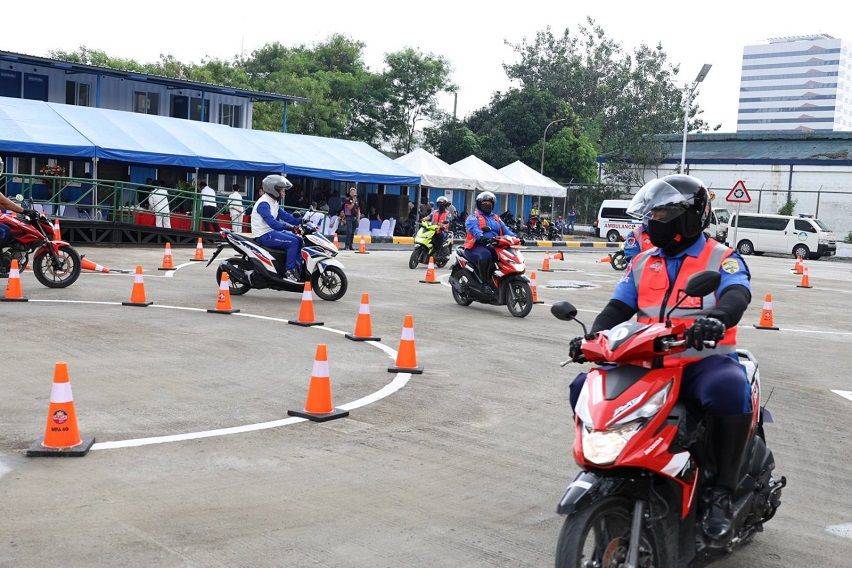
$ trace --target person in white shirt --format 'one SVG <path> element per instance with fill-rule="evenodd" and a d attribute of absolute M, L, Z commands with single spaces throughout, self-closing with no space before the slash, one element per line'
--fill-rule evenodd
<path fill-rule="evenodd" d="M 233 232 L 242 233 L 243 222 L 243 217 L 245 210 L 241 188 L 237 183 L 232 186 L 232 192 L 228 197 L 228 206 L 230 214 L 232 228 Z"/>
<path fill-rule="evenodd" d="M 200 229 L 203 231 L 219 232 L 219 225 L 214 219 L 218 209 L 215 190 L 211 187 L 203 180 L 199 177 L 198 184 L 201 196 L 202 214 L 203 219 L 212 219 L 210 220 L 202 220 Z"/>
<path fill-rule="evenodd" d="M 168 191 L 163 185 L 161 181 L 155 181 L 156 188 L 150 192 L 148 200 L 150 210 L 155 214 L 155 223 L 157 227 L 171 229 L 170 218 L 170 208 Z"/>

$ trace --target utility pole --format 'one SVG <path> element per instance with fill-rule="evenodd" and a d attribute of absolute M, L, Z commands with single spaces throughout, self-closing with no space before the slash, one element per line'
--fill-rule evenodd
<path fill-rule="evenodd" d="M 710 64 L 704 64 L 693 82 L 684 89 L 684 121 L 682 147 L 682 152 L 680 166 L 680 173 L 685 173 L 686 153 L 689 113 L 691 99 L 697 86 L 705 79 L 712 65 Z"/>
<path fill-rule="evenodd" d="M 561 122 L 567 121 L 569 119 L 567 117 L 554 120 L 549 123 L 544 130 L 542 141 L 541 159 L 540 168 L 540 172 L 543 176 L 544 167 L 545 151 L 546 141 L 546 137 L 548 129 L 554 124 Z"/>

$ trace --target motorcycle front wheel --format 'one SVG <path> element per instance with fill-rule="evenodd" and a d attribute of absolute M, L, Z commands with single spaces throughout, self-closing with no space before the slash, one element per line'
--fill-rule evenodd
<path fill-rule="evenodd" d="M 55 259 L 48 253 L 39 254 L 33 260 L 33 272 L 37 280 L 43 285 L 49 288 L 64 288 L 69 286 L 77 280 L 81 272 L 81 259 L 78 253 L 68 245 L 59 249 Z"/>
<path fill-rule="evenodd" d="M 506 304 L 508 309 L 512 316 L 522 318 L 527 316 L 530 312 L 533 306 L 531 289 L 529 285 L 526 281 L 519 279 L 510 281 L 507 285 L 508 289 L 506 292 Z"/>
<path fill-rule="evenodd" d="M 409 259 L 408 265 L 411 270 L 415 269 L 419 266 L 422 253 L 422 247 L 419 245 L 417 245 L 412 252 Z"/>
<path fill-rule="evenodd" d="M 229 276 L 229 291 L 230 295 L 239 296 L 244 294 L 251 290 L 251 286 L 243 283 Z M 221 265 L 217 268 L 216 277 L 216 281 L 221 283 L 222 274 L 224 271 Z M 233 258 L 228 262 L 243 264 L 240 258 Z M 244 265 L 246 268 L 239 267 L 245 269 L 249 266 Z"/>
<path fill-rule="evenodd" d="M 348 281 L 344 272 L 336 266 L 327 266 L 323 271 L 316 270 L 312 275 L 311 279 L 313 291 L 322 299 L 326 301 L 335 301 L 343 297 L 347 291 Z"/>
<path fill-rule="evenodd" d="M 629 501 L 618 497 L 608 497 L 596 502 L 566 518 L 559 535 L 556 553 L 555 568 L 575 568 L 621 566 L 627 561 L 632 514 Z M 661 556 L 662 550 L 654 536 L 648 529 L 643 529 L 640 546 L 638 567 L 647 568 L 667 568 L 668 562 Z"/>
<path fill-rule="evenodd" d="M 618 271 L 622 271 L 626 269 L 628 264 L 626 257 L 624 253 L 620 251 L 610 255 L 610 263 L 613 269 Z"/>

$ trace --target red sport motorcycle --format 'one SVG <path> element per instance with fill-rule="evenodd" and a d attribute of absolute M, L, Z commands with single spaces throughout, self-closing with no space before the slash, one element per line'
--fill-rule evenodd
<path fill-rule="evenodd" d="M 773 477 L 774 459 L 765 442 L 764 421 L 771 422 L 771 414 L 760 406 L 760 381 L 755 358 L 746 350 L 737 351 L 750 383 L 753 414 L 751 437 L 740 474 L 739 486 L 732 496 L 733 538 L 725 543 L 713 542 L 704 535 L 700 522 L 707 503 L 702 497 L 703 489 L 712 485 L 715 469 L 708 418 L 686 400 L 678 400 L 685 361 L 675 355 L 687 350 L 683 323 L 673 324 L 667 317 L 665 323 L 642 324 L 628 321 L 583 342 L 582 351 L 587 360 L 600 365 L 590 370 L 575 406 L 573 457 L 582 470 L 567 489 L 556 511 L 566 516 L 557 545 L 556 568 L 663 568 L 702 565 L 717 559 L 750 540 L 776 512 L 786 479 Z M 717 289 L 720 273 L 709 271 L 694 275 L 688 282 L 683 296 L 672 309 L 688 297 L 703 297 Z M 569 302 L 555 303 L 551 312 L 561 320 L 576 320 L 577 310 Z M 704 342 L 709 349 L 715 347 L 715 342 Z"/>
<path fill-rule="evenodd" d="M 521 243 L 517 237 L 499 236 L 491 240 L 497 259 L 495 270 L 487 275 L 480 274 L 475 261 L 468 257 L 466 249 L 458 247 L 455 252 L 449 280 L 455 302 L 463 306 L 468 306 L 474 301 L 495 305 L 506 305 L 512 316 L 525 317 L 531 312 L 533 300 L 528 278 L 524 275 L 525 271 L 525 259 L 516 247 Z"/>
<path fill-rule="evenodd" d="M 49 288 L 64 288 L 74 283 L 81 273 L 81 257 L 67 242 L 52 240 L 53 228 L 49 220 L 37 212 L 29 210 L 25 214 L 17 215 L 0 212 L 0 223 L 9 228 L 10 237 L 4 242 L 0 242 L 0 273 L 8 273 L 12 260 L 17 260 L 21 270 L 27 267 L 32 253 L 32 269 L 35 276 L 40 283 Z"/>

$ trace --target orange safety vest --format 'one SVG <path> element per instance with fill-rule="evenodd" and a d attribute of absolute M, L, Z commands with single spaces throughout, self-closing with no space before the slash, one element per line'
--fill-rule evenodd
<path fill-rule="evenodd" d="M 643 252 L 652 248 L 654 248 L 649 235 L 647 231 L 644 230 L 643 231 L 641 225 L 633 230 L 633 235 L 636 240 L 640 246 L 640 252 Z"/>
<path fill-rule="evenodd" d="M 463 247 L 468 250 L 474 248 L 476 238 L 469 232 L 467 232 Z M 483 230 L 487 227 L 487 217 L 477 210 L 474 211 L 479 224 L 480 229 Z M 500 221 L 499 215 L 492 213 L 491 217 L 493 220 Z M 499 226 L 499 236 L 503 235 L 502 223 Z"/>
<path fill-rule="evenodd" d="M 432 213 L 431 218 L 431 222 L 435 224 L 442 224 L 446 223 L 449 212 L 446 210 L 442 212 L 437 210 Z"/>
<path fill-rule="evenodd" d="M 641 323 L 655 323 L 665 321 L 665 315 L 671 305 L 675 304 L 681 297 L 688 278 L 694 274 L 707 270 L 720 270 L 723 262 L 733 253 L 733 249 L 708 238 L 704 248 L 696 258 L 686 254 L 673 286 L 669 280 L 665 257 L 653 255 L 656 249 L 641 252 L 633 259 L 631 267 L 638 295 L 637 306 L 637 321 Z M 687 298 L 672 312 L 671 319 L 674 324 L 681 323 L 689 327 L 698 316 L 696 312 L 713 308 L 716 304 L 715 292 L 701 298 Z M 735 351 L 737 326 L 726 329 L 724 337 L 719 341 L 716 349 L 705 349 L 701 351 L 690 349 L 674 356 L 680 359 L 696 360 L 713 355 L 727 354 Z"/>

